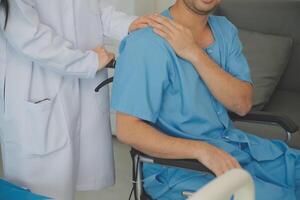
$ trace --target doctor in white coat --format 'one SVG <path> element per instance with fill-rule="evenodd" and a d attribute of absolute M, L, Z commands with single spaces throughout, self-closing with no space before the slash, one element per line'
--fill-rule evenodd
<path fill-rule="evenodd" d="M 75 190 L 97 190 L 114 184 L 114 171 L 111 134 L 109 118 L 109 99 L 108 88 L 104 88 L 99 94 L 94 93 L 94 88 L 102 81 L 107 78 L 107 70 L 96 72 L 112 59 L 112 54 L 99 47 L 95 49 L 97 45 L 102 45 L 104 36 L 122 39 L 131 31 L 145 26 L 150 19 L 146 17 L 139 18 L 128 16 L 107 5 L 101 0 L 8 0 L 10 6 L 7 26 L 4 31 L 4 11 L 2 7 L 0 13 L 0 117 L 1 141 L 5 178 L 15 183 L 28 188 L 35 192 L 61 200 L 73 200 Z"/>

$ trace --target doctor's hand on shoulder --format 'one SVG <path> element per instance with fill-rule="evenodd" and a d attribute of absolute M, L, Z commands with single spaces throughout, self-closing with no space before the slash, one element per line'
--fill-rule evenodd
<path fill-rule="evenodd" d="M 152 15 L 147 15 L 139 17 L 131 23 L 131 24 L 128 31 L 130 32 L 128 33 L 130 33 L 136 30 L 143 28 L 145 28 L 154 24 L 158 24 L 157 23 L 154 19 L 155 16 L 158 16 L 158 14 L 150 14 Z"/>

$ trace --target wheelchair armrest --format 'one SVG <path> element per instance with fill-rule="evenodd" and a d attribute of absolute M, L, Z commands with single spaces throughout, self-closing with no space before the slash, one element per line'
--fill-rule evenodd
<path fill-rule="evenodd" d="M 174 167 L 191 170 L 205 172 L 214 173 L 205 166 L 196 160 L 180 159 L 165 159 L 153 157 L 145 154 L 133 148 L 132 147 L 131 152 L 132 157 L 139 156 L 140 156 L 140 160 L 143 162 L 157 164 L 167 166 Z"/>
<path fill-rule="evenodd" d="M 234 121 L 238 121 L 257 122 L 261 122 L 274 123 L 278 125 L 283 128 L 283 129 L 289 133 L 296 133 L 299 129 L 299 127 L 295 124 L 296 123 L 289 118 L 289 117 L 272 113 L 265 112 L 259 111 L 252 111 L 245 116 L 243 116 L 243 117 L 236 114 L 232 113 L 229 114 L 232 120 Z"/>
<path fill-rule="evenodd" d="M 192 170 L 197 171 L 207 172 L 211 172 L 212 173 L 209 169 L 202 164 L 196 160 L 191 160 L 185 159 L 181 160 L 177 159 L 167 159 L 153 158 L 154 162 L 154 163 L 167 166 L 180 168 Z"/>

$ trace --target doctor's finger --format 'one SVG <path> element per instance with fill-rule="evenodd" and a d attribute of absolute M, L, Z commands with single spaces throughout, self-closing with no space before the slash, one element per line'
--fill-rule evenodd
<path fill-rule="evenodd" d="M 165 16 L 161 15 L 158 16 L 164 21 L 169 23 L 175 27 L 178 27 L 176 28 L 181 27 L 183 26 L 181 25 L 177 22 Z"/>
<path fill-rule="evenodd" d="M 170 35 L 174 34 L 173 33 L 169 28 L 161 24 L 156 23 L 152 25 L 153 28 L 164 32 Z"/>
<path fill-rule="evenodd" d="M 136 25 L 137 30 L 138 29 L 145 28 L 149 26 L 149 23 L 140 23 Z"/>
<path fill-rule="evenodd" d="M 171 37 L 169 33 L 161 29 L 154 28 L 154 32 L 160 36 L 165 39 L 169 42 L 171 42 Z"/>
<path fill-rule="evenodd" d="M 139 26 L 140 30 L 141 28 L 145 28 L 149 26 L 149 24 L 140 24 Z"/>
<path fill-rule="evenodd" d="M 153 16 L 156 16 L 153 14 L 149 15 L 142 16 L 138 18 L 137 19 L 135 22 L 136 25 L 144 24 L 148 24 L 146 25 L 151 26 L 152 23 L 155 23 L 154 19 L 153 21 Z"/>
<path fill-rule="evenodd" d="M 174 27 L 169 26 L 165 24 L 159 22 L 153 19 L 153 20 L 150 25 L 151 27 L 160 29 L 174 33 L 173 32 L 175 31 Z"/>
<path fill-rule="evenodd" d="M 172 32 L 173 32 L 177 29 L 176 28 L 171 22 L 172 21 L 167 18 L 163 18 L 163 16 L 153 16 L 152 18 L 154 22 L 153 26 L 163 26 L 170 30 Z"/>
<path fill-rule="evenodd" d="M 142 24 L 146 24 L 150 25 L 152 21 L 150 18 L 146 17 L 140 17 L 140 19 L 139 17 L 135 23 L 136 26 L 138 26 Z"/>
<path fill-rule="evenodd" d="M 177 23 L 173 20 L 169 19 L 169 18 L 162 15 L 154 15 L 154 18 L 161 23 L 165 24 L 171 27 L 176 27 L 177 25 Z"/>
<path fill-rule="evenodd" d="M 142 16 L 141 19 L 142 21 L 148 23 L 150 26 L 151 22 L 155 22 L 154 17 L 157 16 L 153 14 L 151 15 Z"/>

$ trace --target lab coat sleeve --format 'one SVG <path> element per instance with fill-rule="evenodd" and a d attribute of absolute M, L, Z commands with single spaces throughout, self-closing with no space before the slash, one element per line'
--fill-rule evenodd
<path fill-rule="evenodd" d="M 106 1 L 101 1 L 100 7 L 101 11 L 101 17 L 103 25 L 104 31 L 104 35 L 107 37 L 113 38 L 118 40 L 122 40 L 124 37 L 128 35 L 130 24 L 138 17 L 134 16 L 130 16 L 122 12 L 118 11 L 112 6 L 106 3 Z"/>
<path fill-rule="evenodd" d="M 4 32 L 5 37 L 13 48 L 20 53 L 34 62 L 38 63 L 41 66 L 54 71 L 64 76 L 72 76 L 80 78 L 92 78 L 95 76 L 98 66 L 98 55 L 92 51 L 88 51 L 84 52 L 75 48 L 71 42 L 60 36 L 51 28 L 40 21 L 37 11 L 35 9 L 35 3 L 31 0 L 10 0 L 10 8 L 9 21 L 6 29 Z M 3 19 L 0 24 L 3 25 Z"/>

